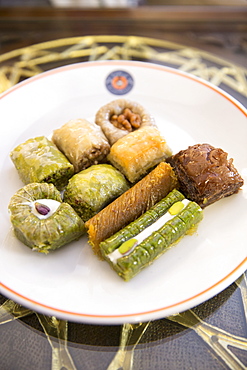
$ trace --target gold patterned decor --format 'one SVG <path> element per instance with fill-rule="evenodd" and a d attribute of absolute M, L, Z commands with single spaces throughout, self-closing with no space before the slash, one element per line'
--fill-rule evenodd
<path fill-rule="evenodd" d="M 97 369 L 112 370 L 189 369 L 210 370 L 247 369 L 247 281 L 245 273 L 235 283 L 208 301 L 190 310 L 160 320 L 120 326 L 103 326 L 74 323 L 59 319 L 53 316 L 49 317 L 28 309 L 0 295 L 0 369 L 8 369 L 11 362 L 19 370 L 25 369 L 46 370 L 93 370 Z M 62 39 L 38 44 L 9 52 L 0 56 L 0 93 L 23 80 L 55 67 L 78 62 L 102 60 L 137 60 L 156 63 L 176 68 L 191 73 L 216 85 L 231 93 L 235 98 L 246 103 L 247 91 L 247 69 L 237 66 L 203 51 L 161 40 L 132 36 L 88 36 Z"/>
<path fill-rule="evenodd" d="M 34 45 L 16 50 L 0 55 L 0 93 L 24 79 L 38 74 L 46 70 L 66 64 L 85 61 L 108 60 L 139 60 L 157 63 L 179 69 L 183 71 L 191 73 L 212 83 L 218 86 L 223 85 L 232 89 L 244 96 L 247 97 L 247 69 L 239 67 L 206 52 L 196 49 L 166 41 L 143 37 L 133 36 L 85 36 L 68 38 L 46 42 Z"/>

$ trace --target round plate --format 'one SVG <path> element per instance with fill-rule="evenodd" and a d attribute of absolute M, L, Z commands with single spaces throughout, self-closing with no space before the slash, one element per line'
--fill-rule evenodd
<path fill-rule="evenodd" d="M 29 138 L 42 135 L 49 136 L 54 129 L 74 118 L 94 119 L 94 115 L 101 106 L 115 99 L 124 98 L 139 102 L 154 116 L 158 126 L 174 153 L 192 144 L 206 142 L 227 151 L 246 184 L 247 176 L 247 149 L 246 145 L 247 129 L 245 108 L 226 93 L 201 79 L 174 69 L 147 63 L 128 61 L 100 61 L 74 64 L 49 71 L 24 81 L 2 94 L 0 101 L 1 141 L 1 174 L 0 271 L 0 286 L 2 294 L 36 311 L 73 321 L 98 324 L 120 324 L 126 322 L 137 322 L 157 319 L 189 309 L 214 296 L 233 282 L 246 270 L 247 262 L 246 244 L 247 236 L 247 190 L 245 184 L 239 193 L 221 200 L 205 209 L 204 218 L 194 235 L 184 237 L 180 242 L 129 282 L 124 282 L 106 263 L 96 258 L 84 237 L 48 255 L 44 255 L 33 252 L 15 238 L 9 219 L 8 204 L 11 196 L 23 185 L 8 155 L 15 146 Z"/>

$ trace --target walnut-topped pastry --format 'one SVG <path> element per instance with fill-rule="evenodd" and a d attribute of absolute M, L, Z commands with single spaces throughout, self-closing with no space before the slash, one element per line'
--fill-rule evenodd
<path fill-rule="evenodd" d="M 118 114 L 113 114 L 110 118 L 110 122 L 116 127 L 122 130 L 126 130 L 130 132 L 131 132 L 135 129 L 136 129 L 140 128 L 141 124 L 141 118 L 140 114 L 135 114 L 131 109 L 127 108 L 125 108 L 121 114 L 117 115 Z"/>
<path fill-rule="evenodd" d="M 123 99 L 118 99 L 111 102 L 100 108 L 96 114 L 95 121 L 101 128 L 111 145 L 113 145 L 116 141 L 129 133 L 138 129 L 145 126 L 155 126 L 155 122 L 153 117 L 138 103 Z"/>
<path fill-rule="evenodd" d="M 244 182 L 237 170 L 233 164 L 233 159 L 227 159 L 228 154 L 221 149 L 204 143 L 188 147 L 188 149 L 183 150 L 167 159 L 174 169 L 180 183 L 180 188 L 183 194 L 190 199 L 198 203 L 201 207 L 205 207 L 224 197 L 237 193 Z"/>

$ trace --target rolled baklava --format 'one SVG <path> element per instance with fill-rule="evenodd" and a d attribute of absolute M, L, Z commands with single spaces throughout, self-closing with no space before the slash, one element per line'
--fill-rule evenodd
<path fill-rule="evenodd" d="M 125 192 L 94 216 L 88 220 L 85 224 L 88 234 L 90 244 L 95 254 L 100 258 L 102 258 L 101 252 L 99 246 L 102 241 L 108 238 L 136 219 L 152 207 L 156 203 L 162 199 L 178 185 L 177 179 L 174 172 L 169 164 L 162 162 L 141 180 Z"/>
<path fill-rule="evenodd" d="M 100 244 L 101 252 L 106 260 L 117 273 L 122 278 L 127 282 L 131 279 L 176 243 L 187 234 L 192 234 L 203 217 L 202 208 L 196 203 L 188 200 L 180 193 L 176 189 L 155 206 L 138 219 L 111 237 Z"/>

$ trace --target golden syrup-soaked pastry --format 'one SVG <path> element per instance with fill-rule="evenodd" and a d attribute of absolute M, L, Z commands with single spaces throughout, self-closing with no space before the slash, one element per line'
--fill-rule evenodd
<path fill-rule="evenodd" d="M 107 164 L 100 164 L 96 165 L 93 165 L 86 169 L 81 171 L 73 176 L 70 180 L 64 192 L 64 201 L 71 205 L 82 219 L 86 221 L 93 216 L 117 197 L 129 189 L 129 184 L 123 174 L 111 165 Z"/>
<path fill-rule="evenodd" d="M 75 119 L 66 123 L 60 128 L 56 129 L 53 133 L 52 140 L 74 166 L 75 172 L 78 172 L 94 164 L 103 163 L 110 149 L 110 146 L 100 127 L 99 126 L 84 119 Z"/>
<path fill-rule="evenodd" d="M 169 157 L 172 153 L 164 138 L 161 135 L 159 131 L 156 127 L 146 126 L 130 133 L 117 141 L 111 148 L 108 159 L 112 164 L 124 174 L 131 183 L 138 181 L 143 176 L 152 168 L 159 163 Z"/>
<path fill-rule="evenodd" d="M 87 221 L 85 224 L 88 234 L 90 243 L 95 254 L 102 259 L 99 247 L 100 242 L 108 238 L 137 218 L 152 207 L 152 206 L 163 198 L 178 185 L 176 177 L 170 165 L 162 161 L 160 164 L 141 180 L 128 190 L 121 195 L 96 215 Z"/>
<path fill-rule="evenodd" d="M 118 99 L 111 102 L 100 108 L 96 114 L 95 121 L 102 129 L 104 133 L 111 145 L 112 145 L 119 139 L 123 137 L 133 131 L 145 126 L 154 126 L 155 122 L 154 118 L 138 103 L 123 99 Z"/>

